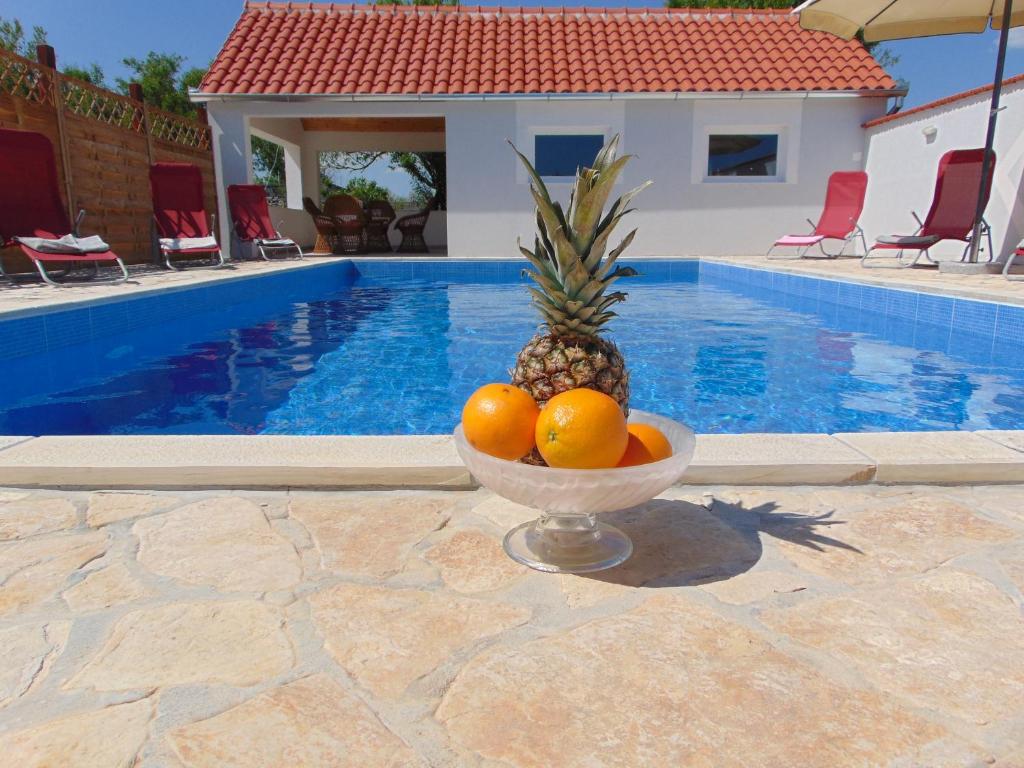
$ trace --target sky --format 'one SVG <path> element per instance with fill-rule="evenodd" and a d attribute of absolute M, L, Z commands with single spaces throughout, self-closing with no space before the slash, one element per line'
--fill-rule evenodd
<path fill-rule="evenodd" d="M 241 12 L 243 0 L 49 0 L 0 0 L 0 18 L 18 18 L 27 29 L 37 25 L 43 27 L 56 51 L 59 67 L 69 64 L 86 66 L 96 61 L 103 69 L 109 82 L 128 74 L 121 61 L 125 57 L 144 58 L 149 51 L 177 53 L 186 57 L 186 67 L 205 67 L 213 59 Z M 910 82 L 910 93 L 904 106 L 910 107 L 992 82 L 998 34 L 991 31 L 977 35 L 962 35 L 899 41 L 884 44 L 900 59 L 890 74 Z M 523 5 L 612 7 L 652 5 L 653 0 L 569 0 L 554 2 L 547 0 L 526 0 Z M 1012 32 L 1006 65 L 1006 77 L 1024 73 L 1024 27 Z M 404 173 L 390 173 L 376 168 L 370 175 L 403 186 Z M 500 3 L 480 0 L 481 5 Z"/>

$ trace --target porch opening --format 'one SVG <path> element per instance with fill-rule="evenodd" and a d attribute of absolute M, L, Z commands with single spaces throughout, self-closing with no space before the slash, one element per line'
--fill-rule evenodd
<path fill-rule="evenodd" d="M 280 231 L 311 247 L 314 253 L 383 254 L 447 253 L 447 176 L 444 117 L 422 116 L 416 117 L 344 117 L 254 118 L 250 119 L 251 149 L 250 173 L 253 181 L 266 187 L 273 217 L 281 220 Z"/>

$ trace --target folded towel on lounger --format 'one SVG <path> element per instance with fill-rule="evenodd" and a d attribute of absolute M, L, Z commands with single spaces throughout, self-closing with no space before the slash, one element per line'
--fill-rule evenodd
<path fill-rule="evenodd" d="M 296 247 L 297 245 L 293 240 L 285 238 L 280 239 L 260 239 L 256 242 L 265 247 Z"/>
<path fill-rule="evenodd" d="M 217 249 L 218 245 L 214 236 L 207 237 L 183 238 L 160 238 L 159 243 L 162 249 L 173 251 L 184 251 L 198 249 Z"/>
<path fill-rule="evenodd" d="M 15 240 L 38 252 L 64 255 L 69 254 L 79 254 L 102 253 L 110 250 L 110 246 L 97 235 L 81 238 L 69 234 L 57 239 L 32 237 L 16 237 Z"/>

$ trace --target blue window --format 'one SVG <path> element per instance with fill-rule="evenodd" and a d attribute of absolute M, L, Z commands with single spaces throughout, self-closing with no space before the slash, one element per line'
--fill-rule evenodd
<path fill-rule="evenodd" d="M 751 176 L 772 177 L 777 176 L 778 134 L 714 134 L 709 136 L 708 176 Z"/>
<path fill-rule="evenodd" d="M 574 177 L 579 167 L 590 167 L 604 143 L 604 135 L 536 135 L 535 140 L 535 168 L 541 177 Z"/>

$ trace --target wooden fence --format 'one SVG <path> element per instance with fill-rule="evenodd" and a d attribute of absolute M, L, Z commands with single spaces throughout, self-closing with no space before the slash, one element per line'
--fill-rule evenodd
<path fill-rule="evenodd" d="M 54 53 L 50 46 L 39 46 L 38 62 L 0 50 L 0 127 L 35 131 L 45 134 L 54 144 L 62 196 L 73 220 L 79 208 L 88 211 L 82 227 L 82 234 L 100 234 L 127 263 L 143 263 L 153 260 L 152 208 L 148 174 L 150 164 L 163 161 L 188 162 L 197 165 L 203 172 L 207 212 L 216 211 L 216 191 L 210 132 L 201 111 L 199 122 L 146 105 L 140 87 L 133 85 L 129 98 L 58 73 Z M 33 270 L 27 259 L 12 249 L 0 251 L 9 272 Z"/>

